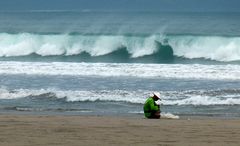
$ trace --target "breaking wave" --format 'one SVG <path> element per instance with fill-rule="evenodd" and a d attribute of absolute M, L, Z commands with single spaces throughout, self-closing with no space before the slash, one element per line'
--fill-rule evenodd
<path fill-rule="evenodd" d="M 137 60 L 145 57 L 150 62 L 161 62 L 161 59 L 172 59 L 171 53 L 161 52 L 161 50 L 166 46 L 159 47 L 155 42 L 162 44 L 163 41 L 167 39 L 175 57 L 180 57 L 190 59 L 200 58 L 205 59 L 225 62 L 236 61 L 240 61 L 240 37 L 208 36 L 175 35 L 152 35 L 148 36 L 140 35 L 116 35 L 72 34 L 38 34 L 22 33 L 16 34 L 0 33 L 0 57 L 10 57 L 29 56 L 34 55 L 42 57 L 51 56 L 60 56 L 63 62 L 65 58 L 73 58 L 78 59 L 81 61 L 97 61 L 120 62 L 137 61 Z M 160 59 L 160 61 L 155 59 L 152 58 Z"/>
<path fill-rule="evenodd" d="M 114 90 L 103 90 L 97 91 L 93 90 L 83 91 L 78 91 L 66 90 L 66 91 L 54 89 L 43 89 L 37 90 L 23 89 L 19 89 L 9 90 L 2 87 L 0 90 L 0 100 L 13 100 L 26 98 L 35 99 L 59 100 L 63 100 L 66 102 L 107 102 L 105 101 L 112 102 L 125 102 L 133 104 L 144 104 L 146 99 L 152 91 L 144 91 L 140 90 L 136 91 Z M 163 105 L 222 105 L 240 105 L 240 89 L 219 89 L 217 90 L 201 90 L 179 91 L 161 91 L 162 101 Z"/>

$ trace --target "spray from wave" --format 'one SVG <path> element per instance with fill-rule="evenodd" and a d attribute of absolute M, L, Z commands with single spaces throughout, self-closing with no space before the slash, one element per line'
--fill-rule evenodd
<path fill-rule="evenodd" d="M 212 60 L 228 62 L 229 61 L 236 61 L 240 60 L 240 37 L 224 37 L 204 36 L 194 36 L 196 37 L 190 36 L 177 36 L 170 39 L 169 40 L 171 45 L 174 49 L 175 54 L 178 56 L 183 56 L 183 57 L 191 59 L 196 58 L 203 58 Z"/>
<path fill-rule="evenodd" d="M 85 54 L 85 56 L 78 56 L 86 59 L 86 53 L 90 59 L 91 58 L 103 56 L 108 56 L 113 63 L 116 56 L 110 56 L 115 52 L 122 49 L 126 50 L 117 55 L 125 59 L 134 59 L 153 55 L 155 54 L 157 58 L 163 53 L 158 52 L 160 48 L 156 45 L 156 41 L 161 43 L 164 39 L 168 39 L 170 45 L 173 50 L 174 56 L 178 57 L 189 58 L 187 59 L 201 58 L 225 62 L 234 61 L 240 61 L 240 37 L 232 37 L 210 36 L 168 35 L 153 35 L 149 36 L 133 35 L 95 35 L 73 34 L 47 34 L 43 35 L 39 34 L 32 34 L 28 33 L 14 34 L 0 33 L 0 57 L 23 56 L 27 56 L 32 54 L 36 54 L 40 56 L 71 56 Z"/>

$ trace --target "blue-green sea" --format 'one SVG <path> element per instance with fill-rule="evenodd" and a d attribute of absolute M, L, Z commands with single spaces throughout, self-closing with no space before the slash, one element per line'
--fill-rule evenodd
<path fill-rule="evenodd" d="M 160 92 L 163 100 L 161 107 L 162 112 L 182 116 L 208 116 L 230 118 L 235 118 L 240 116 L 240 13 L 236 12 L 171 12 L 149 11 L 93 11 L 89 10 L 77 11 L 60 11 L 41 10 L 37 11 L 0 11 L 0 113 L 17 113 L 90 115 L 143 116 L 143 105 L 147 97 L 154 91 Z M 172 51 L 162 51 L 170 48 Z"/>

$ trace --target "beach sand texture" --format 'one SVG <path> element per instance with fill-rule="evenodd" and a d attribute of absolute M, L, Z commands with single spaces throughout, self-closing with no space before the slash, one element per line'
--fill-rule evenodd
<path fill-rule="evenodd" d="M 165 119 L 159 120 L 150 120 L 142 118 L 116 117 L 80 116 L 50 116 L 10 115 L 0 115 L 0 146 L 50 146 L 54 145 L 63 146 L 97 145 L 171 145 L 181 145 L 185 146 L 198 145 L 214 145 L 218 146 L 225 145 L 240 145 L 240 120 L 212 119 L 206 118 L 170 120 Z"/>

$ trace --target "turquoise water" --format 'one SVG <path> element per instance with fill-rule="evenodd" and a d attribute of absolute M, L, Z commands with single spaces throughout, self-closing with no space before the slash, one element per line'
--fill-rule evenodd
<path fill-rule="evenodd" d="M 18 12 L 1 12 L 0 17 L 1 21 L 0 26 L 0 52 L 1 60 L 21 60 L 36 61 L 33 58 L 39 61 L 55 61 L 94 62 L 125 62 L 156 63 L 176 63 L 181 62 L 200 63 L 206 60 L 210 60 L 222 62 L 238 62 L 240 59 L 239 47 L 240 37 L 239 25 L 240 19 L 240 13 L 218 13 L 214 12 L 210 13 L 182 12 L 178 13 L 144 12 L 103 12 L 99 11 L 94 12 L 68 11 L 22 11 Z M 170 60 L 164 61 L 165 58 L 160 57 L 159 50 L 159 46 L 156 46 L 156 42 L 163 43 L 166 39 L 173 50 L 174 60 Z"/>
<path fill-rule="evenodd" d="M 56 114 L 130 115 L 142 115 L 142 107 L 147 97 L 154 91 L 159 91 L 162 95 L 163 100 L 162 111 L 180 115 L 197 115 L 225 117 L 239 117 L 240 92 L 239 88 L 240 72 L 239 62 L 240 58 L 240 13 L 206 13 L 182 12 L 178 13 L 172 12 L 167 13 L 155 12 L 87 11 L 9 11 L 0 13 L 0 90 L 0 112 L 32 113 L 47 114 L 51 113 Z"/>

